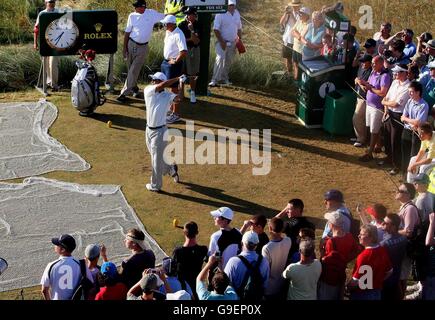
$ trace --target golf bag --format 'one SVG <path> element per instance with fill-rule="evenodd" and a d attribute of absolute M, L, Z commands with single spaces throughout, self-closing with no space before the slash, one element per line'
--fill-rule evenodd
<path fill-rule="evenodd" d="M 71 91 L 71 98 L 73 106 L 78 110 L 81 116 L 88 116 L 92 114 L 98 106 L 100 106 L 104 104 L 106 100 L 99 90 L 98 76 L 95 68 L 90 62 L 77 61 L 76 65 L 78 69 L 76 74 L 72 82 Z"/>

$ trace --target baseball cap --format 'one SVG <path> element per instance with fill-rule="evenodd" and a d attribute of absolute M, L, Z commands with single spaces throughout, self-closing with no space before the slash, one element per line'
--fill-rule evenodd
<path fill-rule="evenodd" d="M 378 219 L 383 219 L 387 215 L 387 211 L 386 207 L 381 204 L 373 204 L 375 205 L 366 208 L 365 211 L 373 217 L 373 218 Z"/>
<path fill-rule="evenodd" d="M 435 60 L 433 61 L 428 64 L 428 68 L 431 69 L 435 68 Z"/>
<path fill-rule="evenodd" d="M 324 194 L 324 199 L 327 200 L 333 200 L 341 202 L 345 201 L 343 195 L 341 191 L 334 189 L 332 189 L 328 191 Z"/>
<path fill-rule="evenodd" d="M 94 244 L 89 244 L 85 249 L 85 258 L 86 256 L 89 260 L 93 260 L 96 258 L 100 256 L 100 248 L 98 245 Z"/>
<path fill-rule="evenodd" d="M 166 81 L 167 79 L 166 75 L 161 72 L 157 72 L 154 74 L 149 76 L 150 79 L 155 80 Z"/>
<path fill-rule="evenodd" d="M 311 11 L 310 9 L 306 7 L 303 7 L 299 9 L 299 13 L 302 13 L 307 15 L 311 15 Z"/>
<path fill-rule="evenodd" d="M 420 184 L 426 184 L 426 185 L 430 184 L 430 179 L 428 175 L 424 173 L 420 173 L 413 179 L 413 183 Z"/>
<path fill-rule="evenodd" d="M 188 7 L 185 11 L 184 9 L 184 14 L 188 15 L 191 14 L 197 14 L 197 9 L 194 7 Z"/>
<path fill-rule="evenodd" d="M 405 72 L 407 72 L 407 68 L 406 67 L 405 69 L 406 65 L 397 65 L 393 67 L 391 71 L 394 73 Z"/>
<path fill-rule="evenodd" d="M 431 47 L 433 49 L 435 49 L 435 39 L 432 39 L 427 42 L 423 44 L 426 44 L 424 45 Z"/>
<path fill-rule="evenodd" d="M 72 252 L 76 248 L 76 244 L 75 240 L 71 235 L 67 234 L 64 234 L 57 238 L 52 238 L 51 242 L 55 245 L 58 246 L 60 246 L 67 250 L 68 252 Z"/>
<path fill-rule="evenodd" d="M 375 40 L 371 38 L 370 38 L 369 39 L 368 38 L 363 46 L 363 47 L 367 48 L 376 47 L 377 43 L 376 40 Z"/>
<path fill-rule="evenodd" d="M 361 62 L 365 63 L 366 62 L 371 62 L 373 58 L 371 55 L 366 54 L 364 55 L 360 58 L 359 59 L 358 61 Z"/>
<path fill-rule="evenodd" d="M 187 291 L 183 290 L 180 290 L 174 293 L 167 293 L 166 296 L 166 300 L 192 300 L 190 295 Z"/>
<path fill-rule="evenodd" d="M 228 0 L 228 5 L 236 5 L 236 3 L 237 5 L 236 0 Z"/>
<path fill-rule="evenodd" d="M 233 220 L 234 213 L 233 212 L 230 208 L 226 207 L 222 207 L 218 209 L 210 212 L 211 215 L 216 218 L 217 217 L 222 217 L 229 220 Z"/>
<path fill-rule="evenodd" d="M 56 2 L 56 0 L 45 0 L 45 3 L 52 2 Z"/>
<path fill-rule="evenodd" d="M 176 19 L 174 15 L 166 15 L 164 19 L 163 19 L 159 21 L 163 24 L 176 24 Z"/>
<path fill-rule="evenodd" d="M 292 2 L 288 3 L 288 6 L 301 6 L 302 4 L 303 3 L 299 0 L 292 0 Z"/>
<path fill-rule="evenodd" d="M 114 278 L 118 275 L 117 269 L 115 264 L 111 262 L 104 262 L 101 267 L 100 272 L 108 277 L 113 279 Z"/>
<path fill-rule="evenodd" d="M 242 242 L 245 244 L 251 243 L 252 244 L 258 244 L 259 242 L 258 234 L 253 231 L 248 231 L 244 233 L 242 238 Z"/>
<path fill-rule="evenodd" d="M 140 285 L 141 289 L 145 292 L 149 292 L 155 290 L 156 290 L 161 286 L 163 285 L 163 281 L 155 274 L 151 273 L 150 274 L 146 274 L 140 281 Z"/>
<path fill-rule="evenodd" d="M 325 219 L 332 224 L 339 227 L 343 227 L 344 225 L 344 216 L 338 211 L 334 211 L 330 212 L 327 212 L 324 216 Z"/>

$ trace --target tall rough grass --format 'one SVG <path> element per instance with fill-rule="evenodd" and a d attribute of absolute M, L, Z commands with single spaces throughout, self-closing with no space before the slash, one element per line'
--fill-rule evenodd
<path fill-rule="evenodd" d="M 241 85 L 273 86 L 281 84 L 273 81 L 272 72 L 284 69 L 280 53 L 281 43 L 278 22 L 285 6 L 289 0 L 258 0 L 254 1 L 240 0 L 238 5 L 242 16 L 255 25 L 242 20 L 245 46 L 247 46 L 247 53 L 236 57 L 229 76 L 235 83 Z M 358 11 L 361 5 L 370 5 L 373 9 L 373 30 L 358 30 L 357 37 L 361 42 L 370 37 L 377 31 L 381 22 L 387 20 L 393 24 L 393 32 L 409 27 L 413 29 L 416 34 L 426 31 L 434 32 L 432 24 L 435 11 L 432 0 L 420 0 L 416 1 L 400 0 L 342 0 L 345 7 L 345 13 L 357 27 L 361 15 Z M 27 46 L 14 47 L 8 48 L 0 47 L 0 90 L 15 90 L 22 85 L 35 84 L 39 69 L 39 55 Z M 43 6 L 43 0 L 0 0 L 0 43 L 27 42 L 31 41 L 32 33 L 32 26 L 36 17 L 36 8 Z M 123 32 L 128 14 L 133 11 L 132 1 L 106 0 L 63 0 L 58 2 L 58 6 L 69 6 L 75 9 L 116 9 L 118 13 L 118 19 L 120 34 L 119 49 L 115 56 L 114 76 L 118 83 L 122 82 L 125 78 L 127 68 L 121 52 Z M 164 30 L 154 32 L 150 45 L 150 50 L 145 66 L 142 70 L 139 80 L 145 80 L 148 73 L 158 70 L 162 59 Z M 63 57 L 61 65 L 60 76 L 67 85 L 75 73 L 74 61 L 76 57 Z M 314 10 L 318 10 L 324 5 L 330 5 L 335 2 L 331 0 L 304 0 L 304 4 Z M 107 68 L 107 56 L 100 56 L 96 62 L 100 77 L 104 76 Z M 164 0 L 147 0 L 148 7 L 163 11 Z M 212 34 L 209 66 L 211 72 L 215 56 L 214 49 L 214 38 Z M 261 32 L 258 28 L 266 31 L 267 35 Z"/>

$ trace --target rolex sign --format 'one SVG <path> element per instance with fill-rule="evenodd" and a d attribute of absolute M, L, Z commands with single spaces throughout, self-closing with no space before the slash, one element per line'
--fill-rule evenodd
<path fill-rule="evenodd" d="M 93 10 L 89 11 L 69 11 L 50 13 L 43 13 L 40 17 L 40 31 L 39 29 L 40 52 L 41 56 L 51 56 L 76 55 L 80 49 L 90 49 L 94 50 L 99 54 L 109 54 L 117 52 L 118 22 L 116 10 Z"/>

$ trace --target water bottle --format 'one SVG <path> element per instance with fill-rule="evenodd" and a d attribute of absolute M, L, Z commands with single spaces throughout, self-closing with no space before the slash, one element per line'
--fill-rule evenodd
<path fill-rule="evenodd" d="M 2 258 L 0 258 L 0 275 L 4 273 L 8 267 L 8 264 L 6 260 Z"/>

